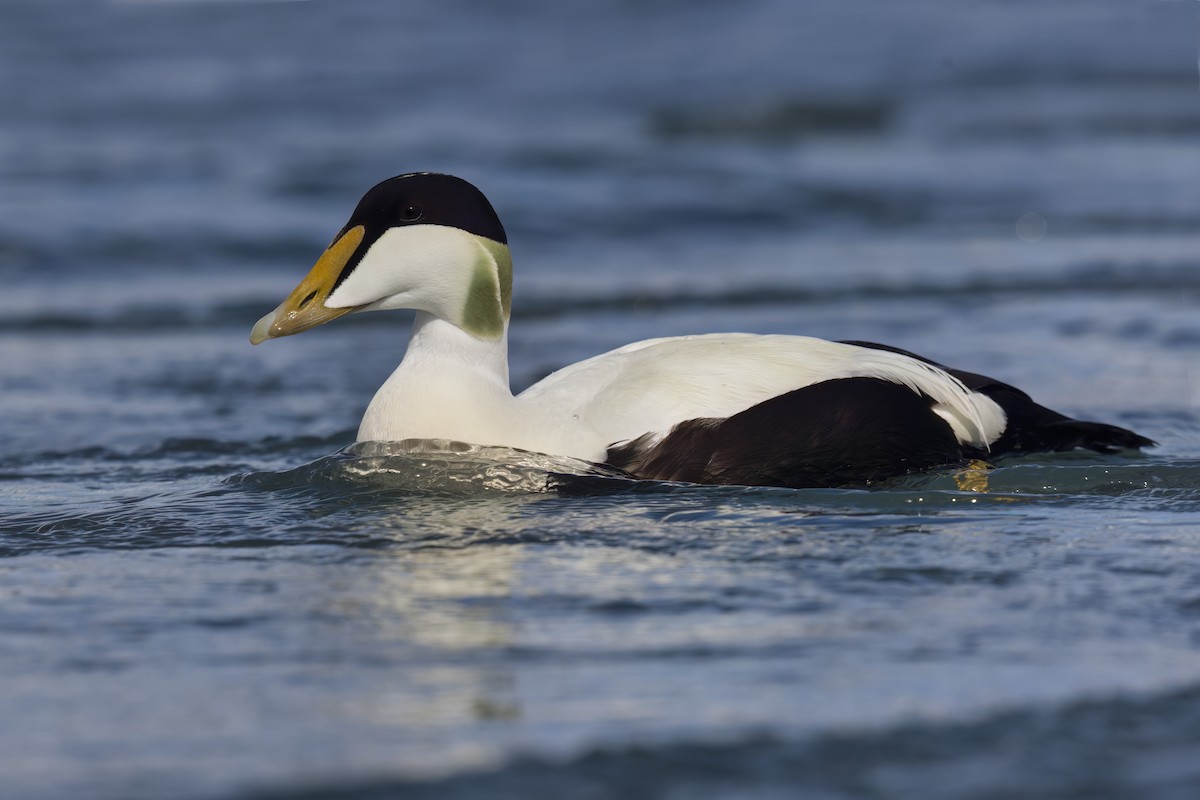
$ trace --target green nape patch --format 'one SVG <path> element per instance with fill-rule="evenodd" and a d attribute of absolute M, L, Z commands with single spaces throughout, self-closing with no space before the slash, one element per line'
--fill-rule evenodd
<path fill-rule="evenodd" d="M 511 256 L 507 246 L 482 237 L 475 237 L 483 251 L 474 266 L 463 311 L 462 326 L 469 334 L 487 339 L 497 339 L 502 335 L 510 313 L 512 276 Z"/>

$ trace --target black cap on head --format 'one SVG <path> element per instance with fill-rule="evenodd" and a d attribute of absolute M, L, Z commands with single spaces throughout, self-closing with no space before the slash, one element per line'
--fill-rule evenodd
<path fill-rule="evenodd" d="M 390 228 L 419 224 L 442 225 L 457 228 L 505 244 L 507 238 L 498 216 L 485 196 L 472 184 L 455 176 L 433 173 L 411 173 L 387 179 L 371 188 L 361 199 L 342 232 L 359 225 L 366 229 L 366 247 Z"/>

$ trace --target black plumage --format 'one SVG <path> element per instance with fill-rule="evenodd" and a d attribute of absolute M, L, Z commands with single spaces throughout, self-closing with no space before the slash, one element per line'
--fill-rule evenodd
<path fill-rule="evenodd" d="M 608 449 L 606 462 L 635 478 L 717 484 L 786 486 L 798 488 L 866 486 L 906 474 L 965 463 L 969 459 L 1083 448 L 1105 454 L 1154 445 L 1151 440 L 1118 426 L 1073 419 L 1037 404 L 1021 390 L 989 377 L 949 368 L 898 348 L 854 340 L 847 344 L 899 353 L 939 367 L 960 380 L 969 389 L 989 397 L 1003 409 L 1007 422 L 1001 436 L 986 449 L 960 443 L 948 423 L 933 411 L 934 400 L 907 387 L 879 378 L 848 378 L 829 380 L 784 393 L 727 418 L 692 419 L 678 424 L 661 440 L 650 433 Z"/>
<path fill-rule="evenodd" d="M 949 425 L 930 410 L 931 400 L 903 386 L 878 378 L 847 378 L 822 382 L 772 398 L 726 419 L 696 419 L 677 424 L 667 436 L 654 445 L 647 435 L 609 450 L 607 462 L 637 478 L 723 484 L 805 487 L 863 486 L 892 477 L 961 461 L 964 453 Z"/>
<path fill-rule="evenodd" d="M 1156 445 L 1154 441 L 1127 429 L 1107 424 L 1074 419 L 1036 403 L 1028 394 L 1004 382 L 985 376 L 948 367 L 900 348 L 864 341 L 847 341 L 848 344 L 902 354 L 940 368 L 957 378 L 969 389 L 989 397 L 1004 410 L 1007 420 L 1003 433 L 984 455 L 992 457 L 1037 452 L 1058 452 L 1076 449 L 1086 449 L 1106 454 Z"/>

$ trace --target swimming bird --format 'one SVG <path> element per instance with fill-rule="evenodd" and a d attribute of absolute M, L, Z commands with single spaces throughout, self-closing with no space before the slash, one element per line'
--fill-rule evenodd
<path fill-rule="evenodd" d="M 615 468 L 634 478 L 724 484 L 817 487 L 865 486 L 904 474 L 1010 454 L 1083 448 L 1105 454 L 1155 443 L 1125 428 L 1070 418 L 1035 403 L 1026 393 L 995 379 L 947 367 L 901 349 L 862 341 L 837 342 L 802 336 L 719 333 L 639 341 L 560 369 L 515 396 L 509 387 L 507 348 L 512 288 L 512 262 L 506 234 L 495 210 L 480 190 L 461 178 L 437 173 L 410 173 L 385 180 L 366 192 L 348 220 L 299 286 L 252 328 L 251 342 L 295 334 L 350 313 L 395 309 L 417 311 L 404 359 L 371 400 L 358 430 L 358 441 L 442 439 L 571 457 Z"/>

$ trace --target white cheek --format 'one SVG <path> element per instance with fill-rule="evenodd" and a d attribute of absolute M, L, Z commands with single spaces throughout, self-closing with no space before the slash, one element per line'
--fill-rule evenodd
<path fill-rule="evenodd" d="M 473 243 L 464 231 L 440 225 L 417 225 L 390 229 L 372 244 L 359 263 L 324 303 L 329 309 L 377 304 L 375 308 L 422 308 L 442 300 L 463 282 L 463 265 L 472 263 Z"/>

